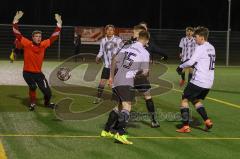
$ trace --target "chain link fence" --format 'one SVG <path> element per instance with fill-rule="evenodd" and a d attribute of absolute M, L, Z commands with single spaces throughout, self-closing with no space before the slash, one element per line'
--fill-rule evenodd
<path fill-rule="evenodd" d="M 178 54 L 179 56 L 179 47 L 178 47 L 180 40 L 185 34 L 185 30 L 167 29 L 150 29 L 151 35 L 154 41 L 169 57 L 169 63 L 179 63 Z M 57 41 L 46 51 L 46 60 L 63 60 L 70 56 L 74 55 L 74 42 L 73 44 L 74 36 L 74 26 L 64 26 L 62 29 L 61 35 Z M 209 37 L 209 42 L 215 46 L 217 58 L 216 64 L 220 65 L 226 65 L 226 55 L 227 35 L 227 31 L 211 31 Z M 0 27 L 0 59 L 8 59 L 11 50 L 14 46 L 13 42 L 15 38 L 12 31 L 12 25 L 8 24 L 2 24 Z M 230 40 L 229 63 L 231 65 L 240 65 L 240 32 L 234 31 L 230 31 Z M 31 35 L 32 31 L 37 30 L 41 30 L 43 33 L 43 39 L 50 37 L 56 26 L 50 26 L 28 25 L 19 25 L 19 29 L 24 36 L 31 39 Z M 80 52 L 85 53 L 93 53 L 98 54 L 99 45 L 82 45 Z M 18 59 L 22 59 L 23 55 L 19 55 Z M 158 57 L 154 56 L 156 58 Z"/>

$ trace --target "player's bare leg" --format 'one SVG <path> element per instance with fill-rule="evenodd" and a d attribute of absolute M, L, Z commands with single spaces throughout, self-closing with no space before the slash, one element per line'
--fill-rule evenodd
<path fill-rule="evenodd" d="M 150 115 L 151 121 L 151 127 L 154 128 L 160 127 L 160 125 L 157 120 L 157 116 L 155 115 L 157 115 L 155 111 L 155 108 L 154 103 L 151 96 L 150 91 L 149 89 L 148 91 L 147 91 L 143 93 L 144 95 L 144 97 L 146 104 L 147 109 Z"/>
<path fill-rule="evenodd" d="M 193 104 L 194 104 L 197 111 L 200 115 L 204 121 L 205 125 L 205 129 L 206 131 L 212 128 L 213 124 L 213 123 L 209 118 L 206 111 L 204 105 L 203 107 L 203 103 L 199 100 L 195 100 Z"/>

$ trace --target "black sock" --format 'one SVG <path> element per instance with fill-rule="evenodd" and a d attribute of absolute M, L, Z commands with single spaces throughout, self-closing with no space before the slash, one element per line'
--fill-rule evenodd
<path fill-rule="evenodd" d="M 185 80 L 185 73 L 184 71 L 181 75 L 182 80 Z"/>
<path fill-rule="evenodd" d="M 110 131 L 111 128 L 115 123 L 118 119 L 118 112 L 117 114 L 116 110 L 112 110 L 109 115 L 107 122 L 105 126 L 105 131 Z"/>
<path fill-rule="evenodd" d="M 117 130 L 120 135 L 122 135 L 126 133 L 125 129 L 126 129 L 127 124 L 130 117 L 130 114 L 128 110 L 122 109 L 124 110 L 121 110 L 120 114 L 119 112 L 118 121 L 119 122 L 118 125 Z"/>
<path fill-rule="evenodd" d="M 188 125 L 189 123 L 189 108 L 181 108 L 181 113 L 183 125 Z"/>
<path fill-rule="evenodd" d="M 206 121 L 208 118 L 207 113 L 204 107 L 202 106 L 201 106 L 197 108 L 197 112 L 200 114 L 204 121 Z"/>
<path fill-rule="evenodd" d="M 98 90 L 97 97 L 100 98 L 101 98 L 103 93 L 104 87 L 105 86 L 100 85 L 98 86 Z"/>
<path fill-rule="evenodd" d="M 148 112 L 150 113 L 150 116 L 152 121 L 156 121 L 155 114 L 156 116 L 155 111 L 155 109 L 154 104 L 152 98 L 150 99 L 145 100 Z"/>
<path fill-rule="evenodd" d="M 192 78 L 192 73 L 189 73 L 188 76 L 188 83 Z"/>

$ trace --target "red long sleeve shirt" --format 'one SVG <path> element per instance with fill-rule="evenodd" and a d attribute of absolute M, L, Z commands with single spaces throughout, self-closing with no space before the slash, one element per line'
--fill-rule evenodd
<path fill-rule="evenodd" d="M 18 26 L 17 24 L 13 24 L 13 31 L 16 37 L 19 41 L 22 46 L 23 46 L 24 52 L 24 64 L 23 71 L 31 72 L 36 73 L 40 73 L 41 71 L 42 65 L 44 58 L 45 54 L 45 50 L 57 39 L 60 33 L 61 29 L 61 28 L 57 26 L 54 32 L 49 39 L 44 40 L 38 45 L 34 44 L 33 41 L 30 40 L 24 37 L 23 37 L 18 28 Z"/>

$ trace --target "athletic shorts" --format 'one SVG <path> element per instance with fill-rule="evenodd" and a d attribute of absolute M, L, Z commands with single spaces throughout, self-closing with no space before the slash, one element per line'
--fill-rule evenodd
<path fill-rule="evenodd" d="M 129 86 L 116 86 L 118 87 L 114 87 L 112 90 L 113 94 L 112 95 L 112 100 L 119 102 L 133 102 L 135 95 L 135 91 L 133 87 Z"/>
<path fill-rule="evenodd" d="M 196 101 L 194 100 L 198 100 L 200 99 L 204 100 L 207 95 L 209 91 L 209 89 L 203 88 L 193 84 L 190 82 L 189 82 L 184 90 L 183 94 L 182 99 L 187 99 L 192 102 Z"/>
<path fill-rule="evenodd" d="M 134 89 L 138 90 L 138 92 L 147 92 L 150 88 L 151 90 L 151 86 L 149 80 L 145 77 L 141 77 L 143 78 L 135 78 L 134 81 Z"/>
<path fill-rule="evenodd" d="M 104 67 L 102 71 L 101 78 L 102 79 L 109 79 L 110 75 L 110 68 L 108 68 Z"/>

